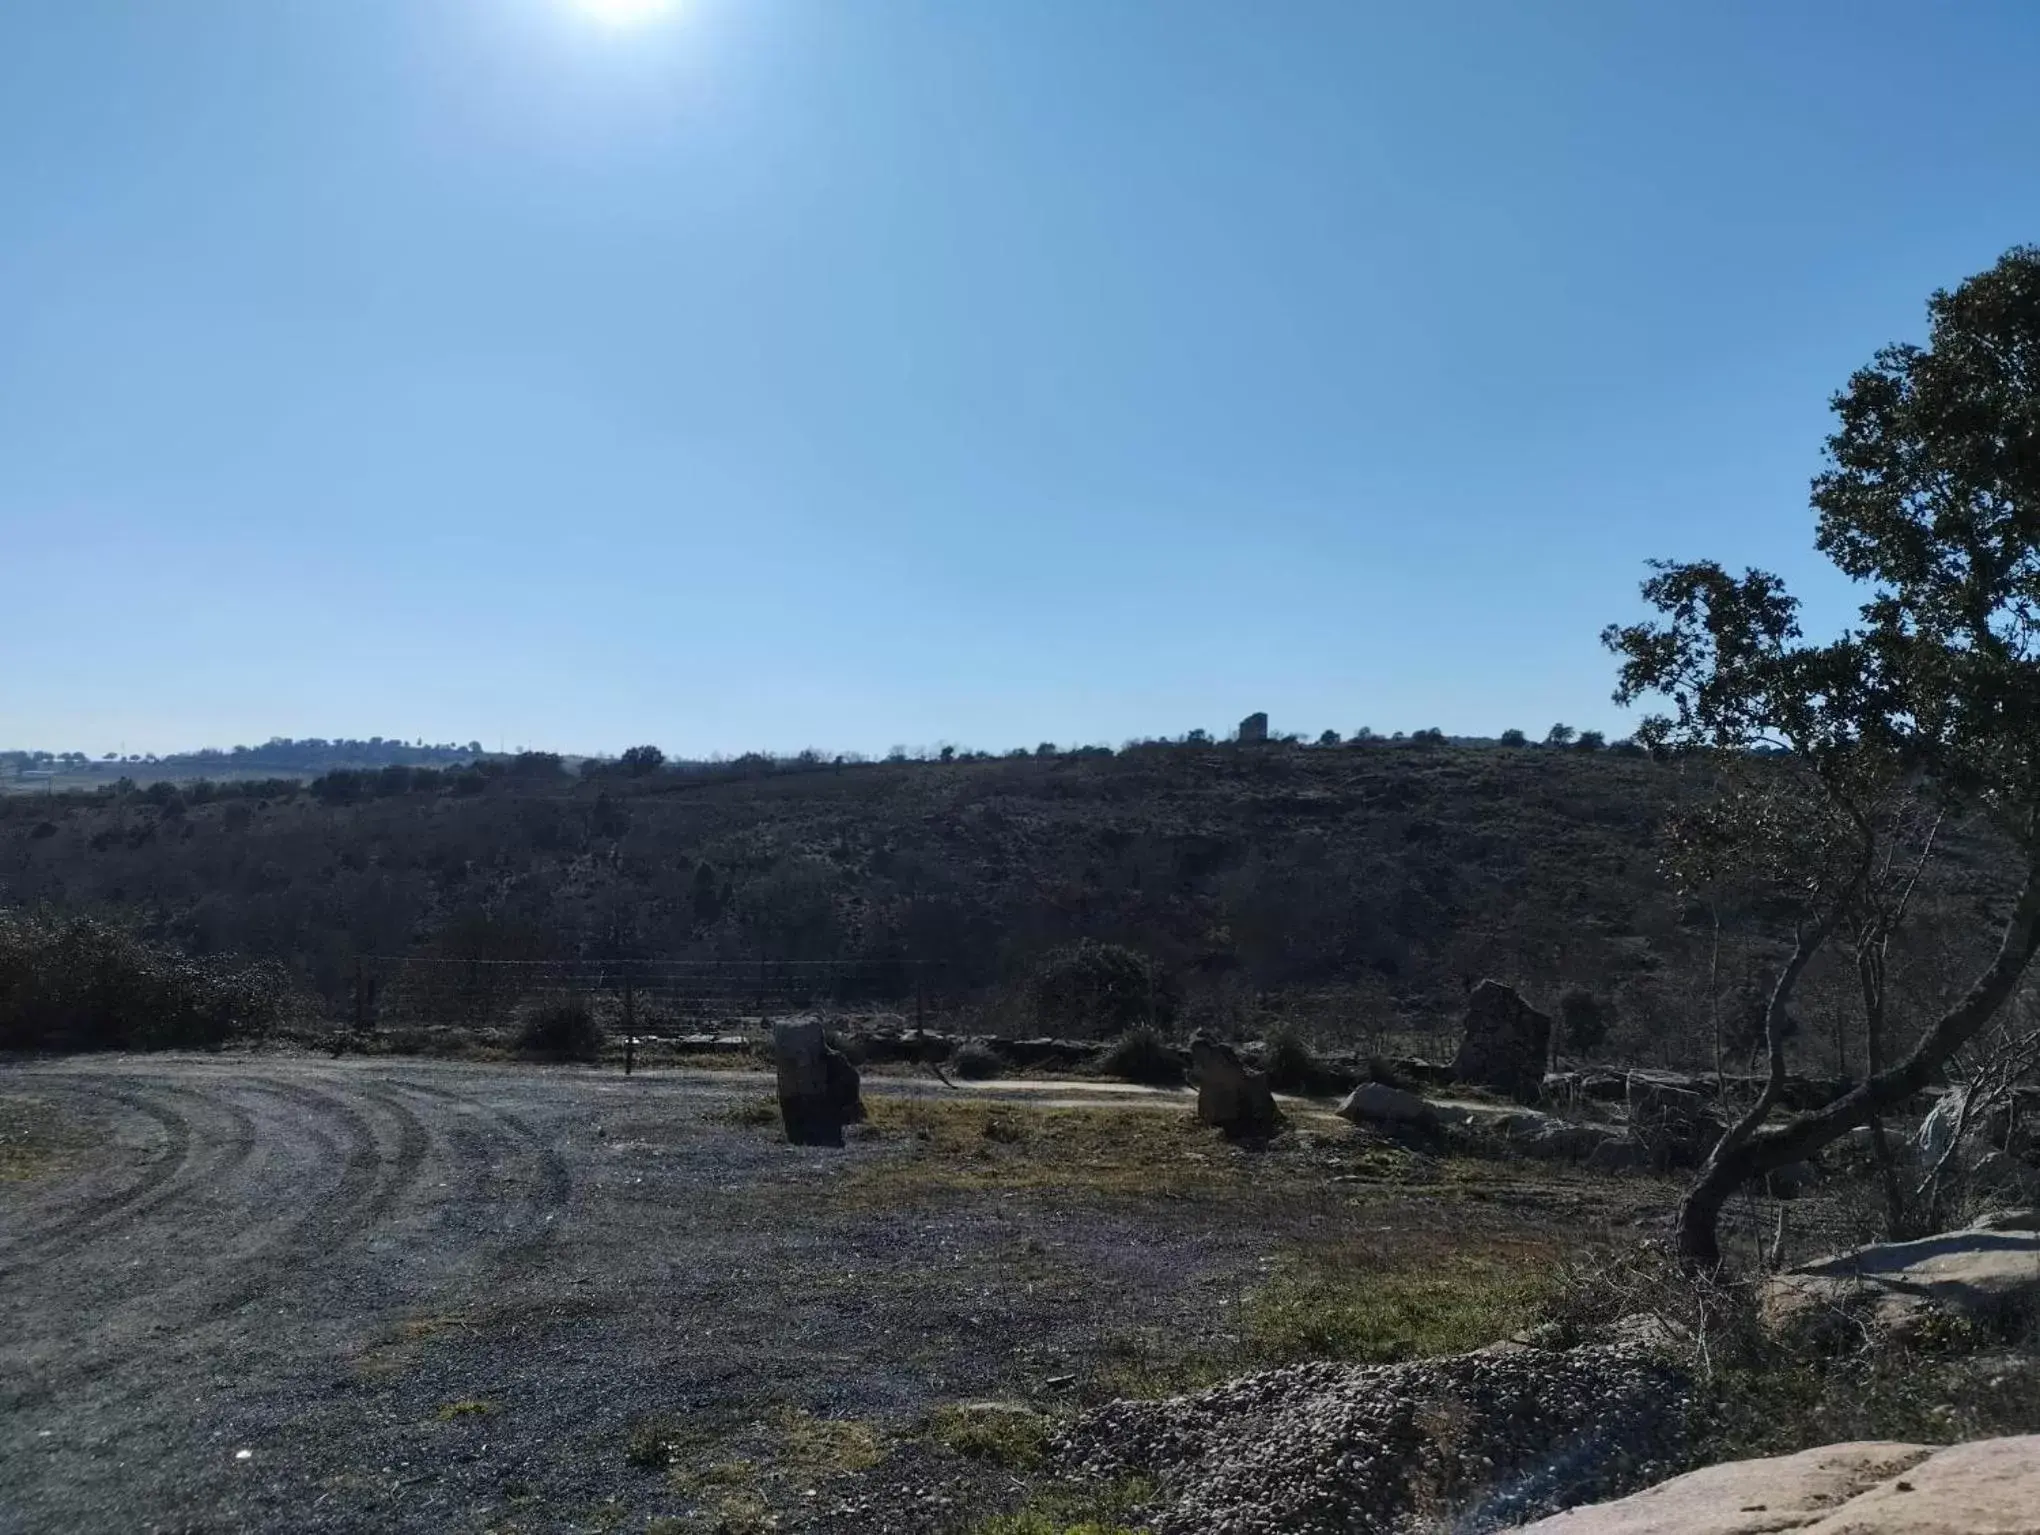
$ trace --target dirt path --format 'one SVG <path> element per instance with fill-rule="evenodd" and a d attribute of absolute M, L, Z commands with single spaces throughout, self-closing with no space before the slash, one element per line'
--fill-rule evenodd
<path fill-rule="evenodd" d="M 86 1059 L 0 1066 L 0 1105 L 30 1099 L 96 1131 L 97 1149 L 59 1175 L 0 1185 L 0 1532 L 645 1529 L 651 1520 L 691 1517 L 700 1490 L 632 1464 L 631 1446 L 648 1422 L 677 1422 L 704 1444 L 805 1443 L 789 1419 L 905 1430 L 934 1403 L 994 1396 L 1059 1403 L 1123 1340 L 1167 1326 L 1179 1341 L 1226 1336 L 1226 1300 L 1257 1280 L 1274 1246 L 1327 1220 L 1324 1206 L 1282 1200 L 1098 1202 L 985 1190 L 891 1209 L 837 1197 L 857 1171 L 912 1147 L 870 1142 L 836 1153 L 790 1148 L 731 1113 L 768 1090 L 764 1074 L 612 1072 L 258 1056 Z M 880 1481 L 899 1508 L 838 1519 L 789 1482 L 782 1528 L 953 1530 L 962 1517 L 910 1446 L 892 1448 Z M 874 1094 L 1184 1109 L 1188 1095 L 873 1078 Z M 841 1466 L 793 1464 L 826 1492 Z"/>
<path fill-rule="evenodd" d="M 951 1212 L 835 1215 L 829 1198 L 846 1156 L 792 1149 L 712 1115 L 763 1090 L 763 1081 L 701 1072 L 650 1075 L 261 1058 L 91 1059 L 0 1069 L 0 1095 L 40 1100 L 100 1129 L 101 1150 L 68 1177 L 0 1186 L 0 1531 L 627 1528 L 686 1509 L 679 1491 L 626 1463 L 632 1427 L 661 1414 L 712 1422 L 741 1436 L 744 1417 L 798 1410 L 830 1419 L 901 1423 L 935 1400 L 1052 1390 L 1116 1324 L 1137 1322 L 1157 1297 L 1247 1275 L 1267 1233 L 1209 1234 L 1172 1217 L 1099 1219 L 1009 1199 Z M 873 1082 L 875 1092 L 920 1093 L 920 1085 Z"/>

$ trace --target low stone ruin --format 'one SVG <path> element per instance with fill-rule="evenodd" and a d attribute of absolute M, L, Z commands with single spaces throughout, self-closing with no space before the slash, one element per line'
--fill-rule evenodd
<path fill-rule="evenodd" d="M 1551 1048 L 1552 1018 L 1530 1006 L 1514 988 L 1491 979 L 1480 982 L 1469 995 L 1464 1037 L 1451 1071 L 1457 1082 L 1489 1088 L 1524 1103 L 1536 1102 L 1540 1095 Z"/>
<path fill-rule="evenodd" d="M 859 1072 L 844 1054 L 828 1044 L 819 1020 L 798 1019 L 774 1022 L 773 1035 L 778 1098 L 787 1139 L 791 1144 L 842 1147 L 845 1126 L 864 1121 Z"/>
<path fill-rule="evenodd" d="M 1197 1119 L 1231 1136 L 1263 1138 L 1273 1134 L 1282 1122 L 1266 1074 L 1245 1068 L 1234 1049 L 1199 1032 L 1190 1042 L 1192 1073 L 1198 1087 Z"/>

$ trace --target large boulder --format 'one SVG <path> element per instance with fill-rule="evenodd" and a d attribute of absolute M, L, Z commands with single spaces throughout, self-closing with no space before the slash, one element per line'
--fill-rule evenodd
<path fill-rule="evenodd" d="M 1281 1117 L 1265 1074 L 1247 1069 L 1229 1046 L 1199 1033 L 1190 1040 L 1192 1073 L 1198 1087 L 1197 1118 L 1204 1123 L 1236 1137 L 1267 1137 L 1279 1127 Z"/>
<path fill-rule="evenodd" d="M 1762 1303 L 1767 1321 L 1776 1329 L 1822 1328 L 1837 1321 L 1852 1329 L 1860 1324 L 1887 1336 L 1907 1335 L 1936 1313 L 1950 1314 L 1998 1328 L 2040 1316 L 2040 1232 L 1973 1228 L 1912 1241 L 1874 1244 L 1774 1276 L 1766 1285 Z"/>
<path fill-rule="evenodd" d="M 1418 1095 L 1378 1082 L 1366 1082 L 1354 1088 L 1334 1111 L 1341 1117 L 1357 1125 L 1380 1124 L 1428 1129 L 1437 1127 L 1442 1120 L 1438 1110 Z"/>
<path fill-rule="evenodd" d="M 842 1146 L 844 1126 L 864 1120 L 859 1073 L 846 1056 L 829 1045 L 818 1019 L 789 1019 L 772 1025 L 778 1098 L 788 1142 L 799 1145 Z"/>
<path fill-rule="evenodd" d="M 1946 1448 L 1887 1442 L 1842 1443 L 1780 1457 L 1732 1462 L 1687 1473 L 1625 1499 L 1573 1510 L 1522 1527 L 1539 1535 L 1769 1535 L 1790 1530 L 1808 1535 L 2040 1535 L 2040 1435 L 1976 1441 Z"/>
<path fill-rule="evenodd" d="M 1493 1089 L 1526 1104 L 1538 1100 L 1549 1057 L 1552 1033 L 1552 1018 L 1530 1006 L 1514 988 L 1493 980 L 1482 980 L 1469 996 L 1464 1036 L 1451 1070 L 1455 1081 Z"/>

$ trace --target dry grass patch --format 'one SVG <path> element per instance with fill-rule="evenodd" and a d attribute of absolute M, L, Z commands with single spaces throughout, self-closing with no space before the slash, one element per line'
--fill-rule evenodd
<path fill-rule="evenodd" d="M 0 1099 L 0 1183 L 34 1181 L 60 1174 L 76 1164 L 103 1139 L 103 1131 L 95 1123 L 82 1121 L 43 1098 L 9 1096 Z"/>
<path fill-rule="evenodd" d="M 845 1180 L 845 1196 L 893 1205 L 904 1197 L 949 1191 L 1052 1191 L 1107 1196 L 1169 1197 L 1217 1192 L 1239 1187 L 1274 1168 L 1264 1154 L 1239 1148 L 1196 1121 L 1183 1104 L 1051 1108 L 980 1100 L 872 1098 L 866 1140 L 891 1144 L 894 1154 L 862 1161 Z"/>

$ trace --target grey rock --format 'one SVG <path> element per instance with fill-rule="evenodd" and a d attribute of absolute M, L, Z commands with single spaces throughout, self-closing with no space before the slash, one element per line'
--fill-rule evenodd
<path fill-rule="evenodd" d="M 1192 1073 L 1198 1087 L 1197 1119 L 1234 1137 L 1263 1137 L 1273 1134 L 1282 1121 L 1265 1074 L 1248 1069 L 1230 1047 L 1199 1032 L 1190 1042 Z"/>
<path fill-rule="evenodd" d="M 1571 1511 L 1525 1527 L 1542 1535 L 1764 1535 L 1796 1529 L 1822 1535 L 1976 1535 L 1982 1532 L 2025 1532 L 2040 1528 L 2040 1435 L 1974 1441 L 1945 1448 L 1881 1441 L 1830 1445 L 1785 1456 L 1730 1462 L 1693 1471 L 1617 1501 Z"/>
<path fill-rule="evenodd" d="M 866 1118 L 861 1099 L 859 1074 L 848 1058 L 828 1044 L 819 1020 L 791 1019 L 773 1023 L 773 1037 L 778 1098 L 788 1142 L 799 1145 L 843 1146 L 843 1128 Z"/>
<path fill-rule="evenodd" d="M 1545 1160 L 1583 1161 L 1594 1155 L 1604 1143 L 1621 1138 L 1606 1126 L 1573 1122 L 1548 1114 L 1525 1112 L 1508 1115 L 1495 1122 L 1513 1149 L 1524 1155 Z"/>
<path fill-rule="evenodd" d="M 1874 1244 L 1777 1275 L 1766 1284 L 1762 1299 L 1765 1318 L 1777 1330 L 1793 1330 L 1850 1318 L 1887 1336 L 1904 1336 L 1937 1310 L 1989 1324 L 2040 1308 L 2040 1232 L 1974 1228 L 1908 1242 Z"/>
<path fill-rule="evenodd" d="M 1415 1094 L 1377 1082 L 1367 1082 L 1353 1089 L 1335 1110 L 1338 1116 L 1356 1124 L 1393 1124 L 1431 1128 L 1440 1124 L 1440 1115 L 1434 1107 Z"/>

